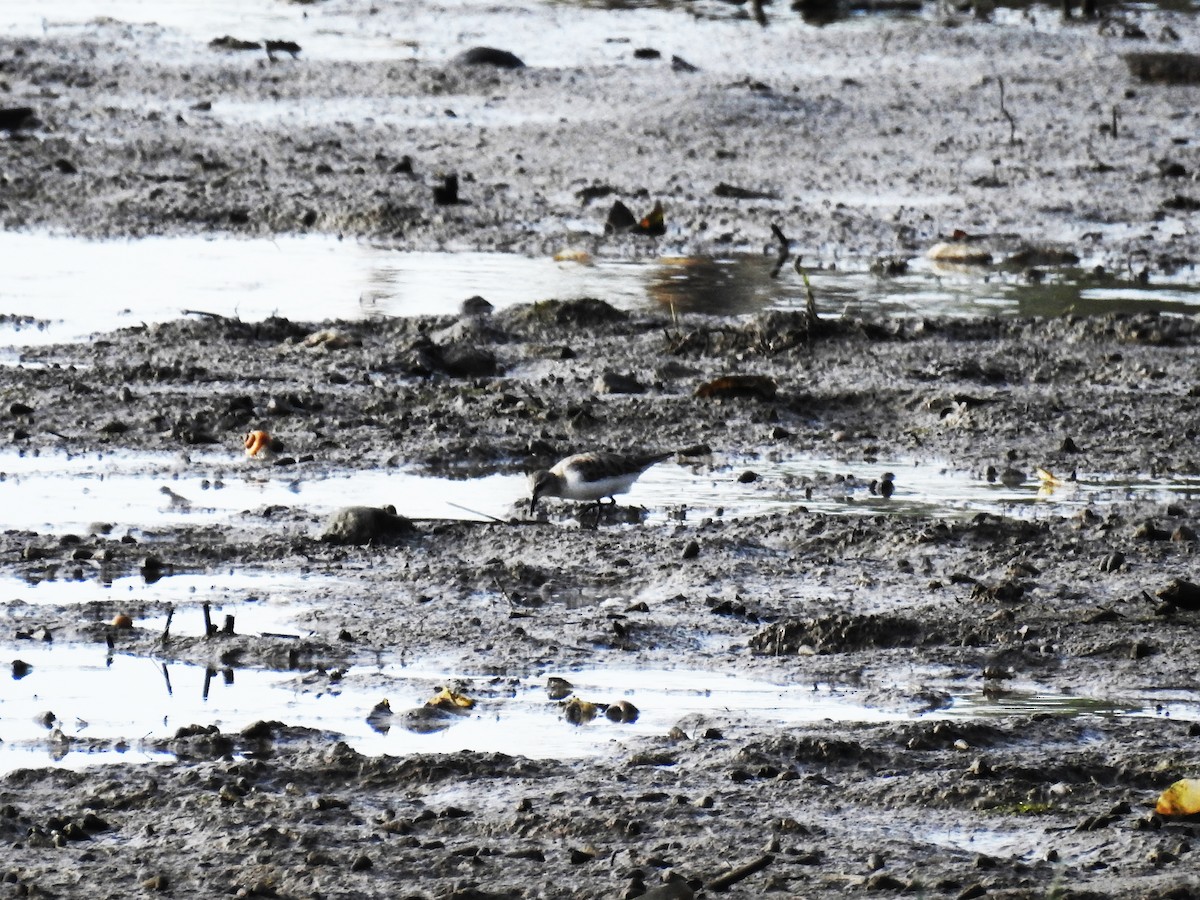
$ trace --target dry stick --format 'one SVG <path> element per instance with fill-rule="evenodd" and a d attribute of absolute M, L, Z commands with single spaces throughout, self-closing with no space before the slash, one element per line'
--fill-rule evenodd
<path fill-rule="evenodd" d="M 1114 105 L 1111 112 L 1112 119 L 1111 124 L 1111 138 L 1116 139 L 1118 135 L 1118 108 Z"/>
<path fill-rule="evenodd" d="M 215 628 L 212 622 L 210 604 L 206 602 L 202 606 L 205 628 L 205 637 L 209 637 L 215 633 Z"/>
<path fill-rule="evenodd" d="M 773 854 L 766 854 L 748 863 L 711 880 L 704 886 L 708 889 L 716 892 L 722 891 L 729 887 L 762 870 L 772 863 L 774 859 Z"/>
<path fill-rule="evenodd" d="M 1003 78 L 997 75 L 997 80 L 999 88 L 1000 102 L 1000 107 L 1001 113 L 1005 116 L 1009 123 L 1010 127 L 1010 135 L 1009 144 L 1015 144 L 1015 120 L 1005 106 L 1004 85 Z"/>
<path fill-rule="evenodd" d="M 165 645 L 169 643 L 170 637 L 169 632 L 174 612 L 174 608 L 173 606 L 168 609 L 168 614 L 161 639 L 161 643 Z"/>
<path fill-rule="evenodd" d="M 166 662 L 162 662 L 161 665 L 162 672 L 166 685 L 168 696 L 173 696 L 173 691 L 170 679 L 168 666 Z"/>
<path fill-rule="evenodd" d="M 770 277 L 775 278 L 778 276 L 789 255 L 789 242 L 778 225 L 772 224 L 770 227 L 773 234 L 780 245 L 775 264 L 770 272 Z"/>
<path fill-rule="evenodd" d="M 767 27 L 768 21 L 763 6 L 763 0 L 751 0 L 752 15 L 757 23 L 763 28 Z"/>

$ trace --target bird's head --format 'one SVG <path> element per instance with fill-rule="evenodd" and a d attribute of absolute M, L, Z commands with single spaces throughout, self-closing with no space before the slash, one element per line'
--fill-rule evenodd
<path fill-rule="evenodd" d="M 531 516 L 535 511 L 538 498 L 548 493 L 556 477 L 547 470 L 542 470 L 531 474 L 529 477 L 531 489 L 530 508 Z"/>

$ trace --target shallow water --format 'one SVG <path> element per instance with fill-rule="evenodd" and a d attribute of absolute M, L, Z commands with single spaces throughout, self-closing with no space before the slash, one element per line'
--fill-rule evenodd
<path fill-rule="evenodd" d="M 919 717 L 993 717 L 1047 712 L 1070 716 L 1169 715 L 1183 719 L 1200 719 L 1200 704 L 1194 696 L 1169 691 L 1170 697 L 1136 696 L 1128 700 L 1104 701 L 1026 691 L 985 698 L 983 694 L 959 694 L 948 707 L 928 714 L 868 706 L 865 691 L 846 687 L 778 684 L 731 673 L 690 670 L 593 669 L 556 673 L 571 682 L 573 696 L 602 705 L 624 700 L 638 708 L 636 722 L 618 724 L 601 715 L 581 725 L 570 724 L 559 702 L 549 697 L 544 676 L 511 680 L 497 692 L 489 675 L 474 690 L 470 674 L 448 673 L 423 665 L 353 666 L 336 681 L 323 674 L 206 668 L 108 652 L 103 645 L 48 646 L 29 642 L 0 656 L 7 670 L 15 658 L 33 666 L 25 676 L 11 679 L 0 696 L 0 770 L 54 764 L 73 768 L 113 761 L 148 761 L 164 758 L 141 745 L 145 739 L 169 737 L 182 726 L 214 724 L 231 733 L 262 719 L 335 732 L 362 753 L 377 755 L 468 750 L 516 754 L 534 758 L 575 758 L 607 752 L 628 738 L 665 735 L 676 724 L 689 734 L 734 721 L 785 726 L 827 720 L 847 722 L 901 721 Z M 476 707 L 429 734 L 406 729 L 400 713 L 423 704 L 441 685 L 451 683 L 477 701 Z M 373 707 L 386 698 L 395 716 L 390 721 L 367 721 Z M 81 740 L 92 740 L 100 747 L 89 752 Z M 82 739 L 71 749 L 70 737 Z"/>
<path fill-rule="evenodd" d="M 92 333 L 181 318 L 188 309 L 255 321 L 274 315 L 300 321 L 456 314 L 463 299 L 479 294 L 498 308 L 550 299 L 601 298 L 622 309 L 740 315 L 771 309 L 803 309 L 806 299 L 802 280 L 788 268 L 773 280 L 769 255 L 734 255 L 727 258 L 665 257 L 649 262 L 594 260 L 584 263 L 497 253 L 400 252 L 362 242 L 324 237 L 281 237 L 276 240 L 185 237 L 100 242 L 44 234 L 0 232 L 0 258 L 5 259 L 5 281 L 0 298 L 0 312 L 36 318 L 35 325 L 0 320 L 0 348 L 82 340 Z M 870 273 L 866 262 L 848 261 L 809 273 L 822 315 L 1053 315 L 1156 310 L 1189 314 L 1200 311 L 1200 275 L 1189 269 L 1147 285 L 1091 277 L 1074 270 L 1052 274 L 1041 284 L 1028 284 L 1022 274 L 997 270 L 941 270 L 924 260 L 913 260 L 909 274 L 885 280 Z M 603 224 L 598 215 L 592 226 L 598 234 Z M 5 355 L 11 364 L 19 357 L 11 350 Z"/>
<path fill-rule="evenodd" d="M 626 698 L 641 710 L 636 723 L 615 724 L 602 715 L 580 727 L 567 722 L 558 703 L 548 697 L 544 679 L 515 680 L 504 697 L 480 697 L 475 709 L 433 734 L 406 730 L 397 716 L 389 727 L 375 729 L 366 719 L 377 703 L 387 698 L 395 714 L 420 705 L 452 677 L 447 673 L 396 664 L 350 668 L 339 683 L 320 676 L 256 670 L 219 670 L 108 653 L 103 645 L 51 647 L 30 643 L 0 656 L 7 670 L 15 658 L 33 666 L 26 676 L 11 681 L 0 695 L 0 771 L 58 761 L 64 747 L 50 745 L 50 730 L 41 719 L 49 710 L 63 734 L 100 741 L 126 740 L 137 753 L 139 740 L 173 735 L 180 726 L 212 723 L 232 732 L 264 719 L 337 732 L 362 753 L 400 755 L 417 752 L 496 751 L 538 758 L 572 758 L 602 752 L 627 736 L 664 735 L 674 724 L 688 717 L 740 717 L 792 723 L 830 718 L 873 722 L 898 716 L 856 705 L 851 693 L 814 692 L 812 686 L 775 685 L 738 676 L 707 672 L 660 672 L 605 670 L 565 673 L 583 700 L 606 703 Z M 129 758 L 129 751 L 68 752 L 61 763 L 78 766 Z"/>
<path fill-rule="evenodd" d="M 203 636 L 206 632 L 200 604 L 209 604 L 212 623 L 222 628 L 226 616 L 233 616 L 236 634 L 265 634 L 304 637 L 311 633 L 297 621 L 312 610 L 313 592 L 331 590 L 336 580 L 324 576 L 238 571 L 207 573 L 178 573 L 148 580 L 139 575 L 111 578 L 102 570 L 86 570 L 83 578 L 72 578 L 59 571 L 52 577 L 39 576 L 28 580 L 10 576 L 0 578 L 0 617 L 7 606 L 10 618 L 36 619 L 40 607 L 78 607 L 80 618 L 106 622 L 116 609 L 130 614 L 139 609 L 162 611 L 136 615 L 134 625 L 152 632 L 160 632 L 167 626 L 168 610 L 177 610 L 170 617 L 170 634 L 177 636 Z"/>
<path fill-rule="evenodd" d="M 501 5 L 470 0 L 441 0 L 437 3 L 397 2 L 372 6 L 372 15 L 363 15 L 361 5 L 348 0 L 328 0 L 319 4 L 281 3 L 270 0 L 186 0 L 166 4 L 149 0 L 108 0 L 100 11 L 88 0 L 45 0 L 36 4 L 6 4 L 0 8 L 0 27 L 13 34 L 33 36 L 86 31 L 117 23 L 158 29 L 163 42 L 177 44 L 181 53 L 211 54 L 207 42 L 227 34 L 244 40 L 281 39 L 300 43 L 302 59 L 366 60 L 447 59 L 472 46 L 487 44 L 514 51 L 530 66 L 559 67 L 632 63 L 632 47 L 653 46 L 669 61 L 671 54 L 683 54 L 694 64 L 711 71 L 738 72 L 745 55 L 766 43 L 784 43 L 808 26 L 789 4 L 775 3 L 770 12 L 773 28 L 763 33 L 740 7 L 718 0 L 690 0 L 686 3 L 638 2 L 558 2 L 554 0 L 509 0 Z M 285 54 L 277 64 L 286 66 L 291 60 Z M 261 58 L 261 52 L 241 55 Z"/>
<path fill-rule="evenodd" d="M 342 506 L 393 503 L 400 513 L 414 519 L 503 520 L 525 515 L 529 484 L 524 474 L 495 474 L 473 478 L 452 478 L 392 467 L 363 470 L 317 470 L 304 466 L 276 467 L 231 450 L 180 455 L 145 453 L 66 454 L 0 451 L 0 526 L 43 532 L 87 532 L 96 522 L 110 525 L 112 535 L 149 535 L 164 528 L 223 523 L 251 526 L 269 522 L 253 512 L 273 505 L 304 510 L 316 521 Z M 810 456 L 695 466 L 668 461 L 651 468 L 620 501 L 622 506 L 643 507 L 648 525 L 715 517 L 733 518 L 803 511 L 826 514 L 967 516 L 982 512 L 1015 517 L 1066 516 L 1093 505 L 1134 500 L 1170 501 L 1200 495 L 1200 478 L 1117 478 L 1102 474 L 1080 474 L 1076 480 L 1048 487 L 1031 474 L 1021 485 L 1009 486 L 939 464 L 898 461 L 868 464 Z M 895 494 L 888 499 L 872 492 L 869 484 L 887 471 L 894 473 Z M 565 507 L 553 500 L 540 506 L 553 520 L 563 516 Z M 758 478 L 747 484 L 738 479 L 749 470 Z"/>

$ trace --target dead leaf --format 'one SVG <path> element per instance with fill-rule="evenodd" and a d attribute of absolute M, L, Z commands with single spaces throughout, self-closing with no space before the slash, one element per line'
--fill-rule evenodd
<path fill-rule="evenodd" d="M 1189 815 L 1200 813 L 1200 779 L 1192 779 L 1188 778 L 1177 781 L 1161 794 L 1156 805 L 1156 811 L 1162 815 Z"/>

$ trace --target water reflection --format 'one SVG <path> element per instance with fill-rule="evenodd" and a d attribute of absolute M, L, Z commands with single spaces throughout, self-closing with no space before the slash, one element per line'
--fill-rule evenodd
<path fill-rule="evenodd" d="M 0 345 L 24 346 L 85 339 L 91 333 L 180 318 L 188 309 L 255 321 L 277 314 L 299 321 L 456 314 L 464 298 L 481 295 L 497 308 L 552 299 L 600 298 L 619 308 L 674 314 L 743 315 L 770 309 L 803 310 L 806 298 L 802 279 L 788 266 L 772 279 L 773 254 L 732 254 L 721 257 L 668 257 L 648 262 L 535 258 L 502 253 L 398 252 L 385 247 L 321 237 L 211 240 L 197 237 L 153 238 L 135 241 L 90 241 L 50 235 L 0 233 L 0 257 L 6 260 L 5 306 L 11 314 L 0 319 Z M 955 272 L 916 257 L 894 278 L 872 274 L 870 260 L 844 260 L 835 268 L 814 264 L 808 271 L 821 315 L 1088 315 L 1146 310 L 1190 314 L 1200 309 L 1200 287 L 1193 267 L 1147 281 L 1097 274 L 1087 268 L 1043 268 L 1032 281 L 1027 271 L 985 266 Z M 139 272 L 137 280 L 121 277 L 128 271 Z M 54 320 L 45 321 L 45 310 L 54 310 Z"/>
<path fill-rule="evenodd" d="M 786 291 L 770 278 L 770 266 L 765 258 L 741 256 L 730 258 L 688 257 L 666 258 L 648 270 L 646 292 L 664 313 L 697 313 L 715 315 L 737 315 L 758 312 L 785 296 Z"/>

